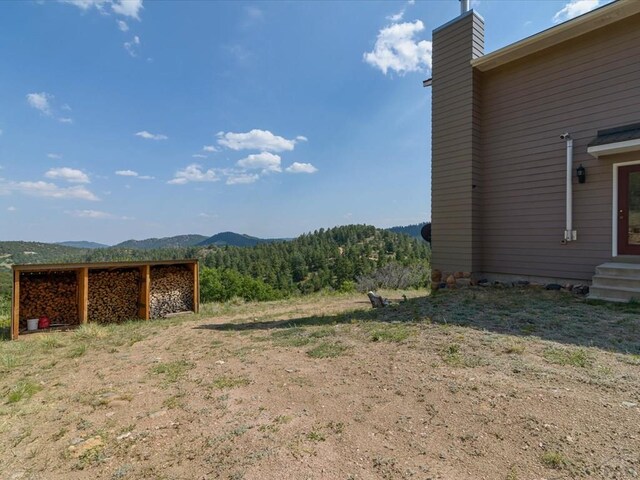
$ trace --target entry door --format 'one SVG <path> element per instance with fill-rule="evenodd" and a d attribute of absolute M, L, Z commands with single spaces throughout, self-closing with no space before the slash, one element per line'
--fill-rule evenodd
<path fill-rule="evenodd" d="M 618 172 L 618 254 L 623 255 L 640 255 L 640 165 L 632 165 L 630 166 L 619 167 Z"/>

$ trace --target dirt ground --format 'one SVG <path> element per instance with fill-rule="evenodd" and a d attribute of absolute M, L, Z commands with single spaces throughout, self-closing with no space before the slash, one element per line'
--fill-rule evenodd
<path fill-rule="evenodd" d="M 640 472 L 640 307 L 592 304 L 568 294 L 527 289 L 476 289 L 428 295 L 424 292 L 388 293 L 397 304 L 374 311 L 364 295 L 322 296 L 273 303 L 209 306 L 198 316 L 107 326 L 89 325 L 73 332 L 25 335 L 19 341 L 0 343 L 0 479 L 353 479 L 634 479 Z"/>

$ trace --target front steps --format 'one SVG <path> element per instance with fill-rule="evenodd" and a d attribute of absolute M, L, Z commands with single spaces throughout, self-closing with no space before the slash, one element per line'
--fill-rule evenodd
<path fill-rule="evenodd" d="M 596 273 L 593 278 L 588 298 L 616 302 L 628 302 L 632 300 L 640 301 L 640 264 L 634 263 L 621 263 L 607 262 L 596 267 Z"/>

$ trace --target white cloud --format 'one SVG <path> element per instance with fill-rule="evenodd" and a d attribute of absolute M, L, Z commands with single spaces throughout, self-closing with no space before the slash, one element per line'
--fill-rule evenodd
<path fill-rule="evenodd" d="M 130 170 L 119 170 L 115 172 L 116 175 L 123 176 L 137 177 L 138 175 L 138 173 L 134 171 Z"/>
<path fill-rule="evenodd" d="M 307 142 L 308 140 L 308 138 L 304 136 L 300 135 L 298 136 L 296 136 L 296 141 L 300 141 Z"/>
<path fill-rule="evenodd" d="M 600 5 L 600 0 L 571 0 L 559 11 L 554 15 L 553 20 L 554 23 L 560 23 L 588 12 L 596 8 Z"/>
<path fill-rule="evenodd" d="M 3 133 L 3 131 L 1 128 L 0 131 L 0 137 Z"/>
<path fill-rule="evenodd" d="M 203 212 L 202 212 L 197 215 L 197 216 L 203 218 L 217 218 L 220 216 L 217 214 L 211 214 Z"/>
<path fill-rule="evenodd" d="M 103 10 L 106 5 L 110 5 L 113 12 L 120 15 L 140 20 L 139 16 L 140 12 L 143 8 L 143 0 L 58 0 L 62 3 L 73 5 L 84 11 L 86 11 L 94 7 L 100 12 L 106 15 L 109 14 Z"/>
<path fill-rule="evenodd" d="M 166 135 L 162 134 L 154 134 L 145 130 L 135 133 L 135 136 L 138 136 L 145 139 L 158 140 L 167 140 L 168 138 Z"/>
<path fill-rule="evenodd" d="M 52 95 L 45 92 L 41 92 L 39 93 L 30 93 L 26 95 L 27 101 L 30 106 L 38 110 L 45 115 L 50 116 L 52 115 L 50 101 L 53 97 Z"/>
<path fill-rule="evenodd" d="M 63 187 L 59 187 L 54 184 L 42 181 L 30 182 L 32 181 L 26 181 L 22 182 L 16 182 L 10 183 L 7 187 L 11 190 L 15 190 L 28 195 L 43 197 L 65 199 L 77 199 L 95 201 L 100 200 L 97 196 L 83 186 Z"/>
<path fill-rule="evenodd" d="M 408 0 L 406 5 L 397 13 L 386 17 L 389 20 L 395 23 L 400 21 L 403 19 L 404 15 L 406 12 L 407 7 L 415 4 L 415 0 Z"/>
<path fill-rule="evenodd" d="M 237 166 L 247 169 L 261 169 L 262 173 L 277 172 L 281 172 L 281 156 L 267 152 L 262 152 L 258 154 L 251 154 L 237 162 Z"/>
<path fill-rule="evenodd" d="M 140 12 L 143 8 L 143 0 L 114 0 L 111 6 L 113 11 L 117 14 L 136 19 L 136 20 L 140 20 L 139 16 Z"/>
<path fill-rule="evenodd" d="M 52 153 L 48 153 L 47 156 L 48 158 L 53 159 L 61 159 L 62 157 L 62 155 L 60 154 Z"/>
<path fill-rule="evenodd" d="M 386 17 L 388 19 L 393 22 L 397 22 L 403 19 L 405 11 L 404 7 L 400 12 L 397 13 Z"/>
<path fill-rule="evenodd" d="M 241 150 L 246 149 L 278 152 L 283 151 L 290 151 L 294 149 L 297 140 L 291 140 L 275 135 L 269 131 L 254 129 L 246 133 L 220 132 L 217 134 L 218 140 L 218 144 L 229 148 L 233 150 Z"/>
<path fill-rule="evenodd" d="M 67 181 L 71 183 L 90 183 L 89 176 L 80 170 L 75 169 L 67 167 L 62 167 L 60 168 L 53 168 L 46 172 L 45 177 L 52 179 L 59 179 Z"/>
<path fill-rule="evenodd" d="M 286 172 L 291 173 L 306 173 L 311 174 L 315 173 L 319 170 L 310 163 L 304 163 L 294 162 L 293 164 L 286 168 Z"/>
<path fill-rule="evenodd" d="M 9 206 L 6 211 L 13 212 L 17 211 L 17 208 L 13 206 Z"/>
<path fill-rule="evenodd" d="M 130 56 L 133 57 L 137 57 L 140 44 L 140 40 L 139 36 L 134 36 L 131 42 L 125 42 L 123 45 L 125 49 Z"/>
<path fill-rule="evenodd" d="M 212 145 L 207 145 L 203 146 L 202 150 L 206 152 L 214 152 L 218 151 L 218 148 Z"/>
<path fill-rule="evenodd" d="M 75 217 L 81 218 L 100 219 L 108 219 L 129 220 L 133 220 L 133 217 L 122 216 L 118 216 L 107 212 L 95 210 L 80 210 L 70 211 L 64 212 Z"/>
<path fill-rule="evenodd" d="M 226 183 L 227 185 L 246 184 L 250 184 L 255 182 L 259 179 L 259 175 L 255 174 L 239 173 L 235 173 L 237 174 L 232 174 L 227 177 Z"/>
<path fill-rule="evenodd" d="M 79 8 L 84 11 L 86 11 L 91 8 L 94 7 L 102 12 L 103 7 L 109 0 L 58 0 L 62 3 L 73 5 Z"/>
<path fill-rule="evenodd" d="M 155 179 L 155 177 L 147 175 L 139 175 L 139 173 L 135 171 L 131 170 L 119 170 L 114 173 L 119 176 L 130 177 L 134 177 L 141 180 L 148 180 Z"/>
<path fill-rule="evenodd" d="M 177 171 L 172 180 L 168 181 L 169 184 L 185 184 L 189 182 L 211 182 L 218 181 L 220 178 L 213 169 L 203 170 L 201 166 L 197 164 L 191 164 L 184 169 Z"/>
<path fill-rule="evenodd" d="M 119 20 L 117 22 L 118 27 L 121 31 L 126 32 L 129 30 L 129 26 L 128 25 L 125 21 Z"/>
<path fill-rule="evenodd" d="M 203 159 L 208 157 L 207 156 L 202 154 L 193 154 L 192 157 L 195 158 L 199 158 Z"/>
<path fill-rule="evenodd" d="M 386 75 L 388 71 L 392 70 L 402 75 L 408 72 L 418 71 L 431 68 L 432 62 L 432 42 L 426 40 L 418 41 L 414 38 L 416 34 L 424 30 L 424 24 L 418 20 L 413 22 L 394 24 L 379 31 L 373 51 L 365 53 L 363 57 L 365 62 L 380 70 Z"/>
<path fill-rule="evenodd" d="M 29 105 L 39 111 L 44 115 L 51 117 L 54 114 L 52 106 L 53 95 L 45 92 L 38 93 L 30 93 L 25 96 Z M 66 117 L 59 117 L 58 120 L 63 123 L 73 123 L 73 119 Z M 63 110 L 72 110 L 66 103 L 60 108 Z"/>
<path fill-rule="evenodd" d="M 66 103 L 61 106 L 61 109 L 66 111 L 70 111 L 73 109 Z"/>
<path fill-rule="evenodd" d="M 67 212 L 76 217 L 84 218 L 103 219 L 110 219 L 115 218 L 115 215 L 106 212 L 94 210 L 75 210 L 77 211 Z"/>

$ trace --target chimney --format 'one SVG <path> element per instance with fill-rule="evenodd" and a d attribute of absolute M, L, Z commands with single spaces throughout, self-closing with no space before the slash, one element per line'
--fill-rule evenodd
<path fill-rule="evenodd" d="M 462 15 L 466 13 L 470 8 L 469 4 L 469 0 L 460 0 L 460 4 L 461 10 L 460 14 Z"/>
<path fill-rule="evenodd" d="M 443 272 L 481 272 L 481 255 L 479 212 L 482 188 L 480 162 L 479 115 L 480 102 L 478 85 L 479 75 L 471 65 L 471 60 L 483 55 L 484 45 L 484 21 L 476 12 L 467 10 L 469 2 L 462 0 L 461 5 L 462 14 L 433 31 L 432 86 L 432 156 L 431 160 L 432 178 L 432 267 Z"/>

